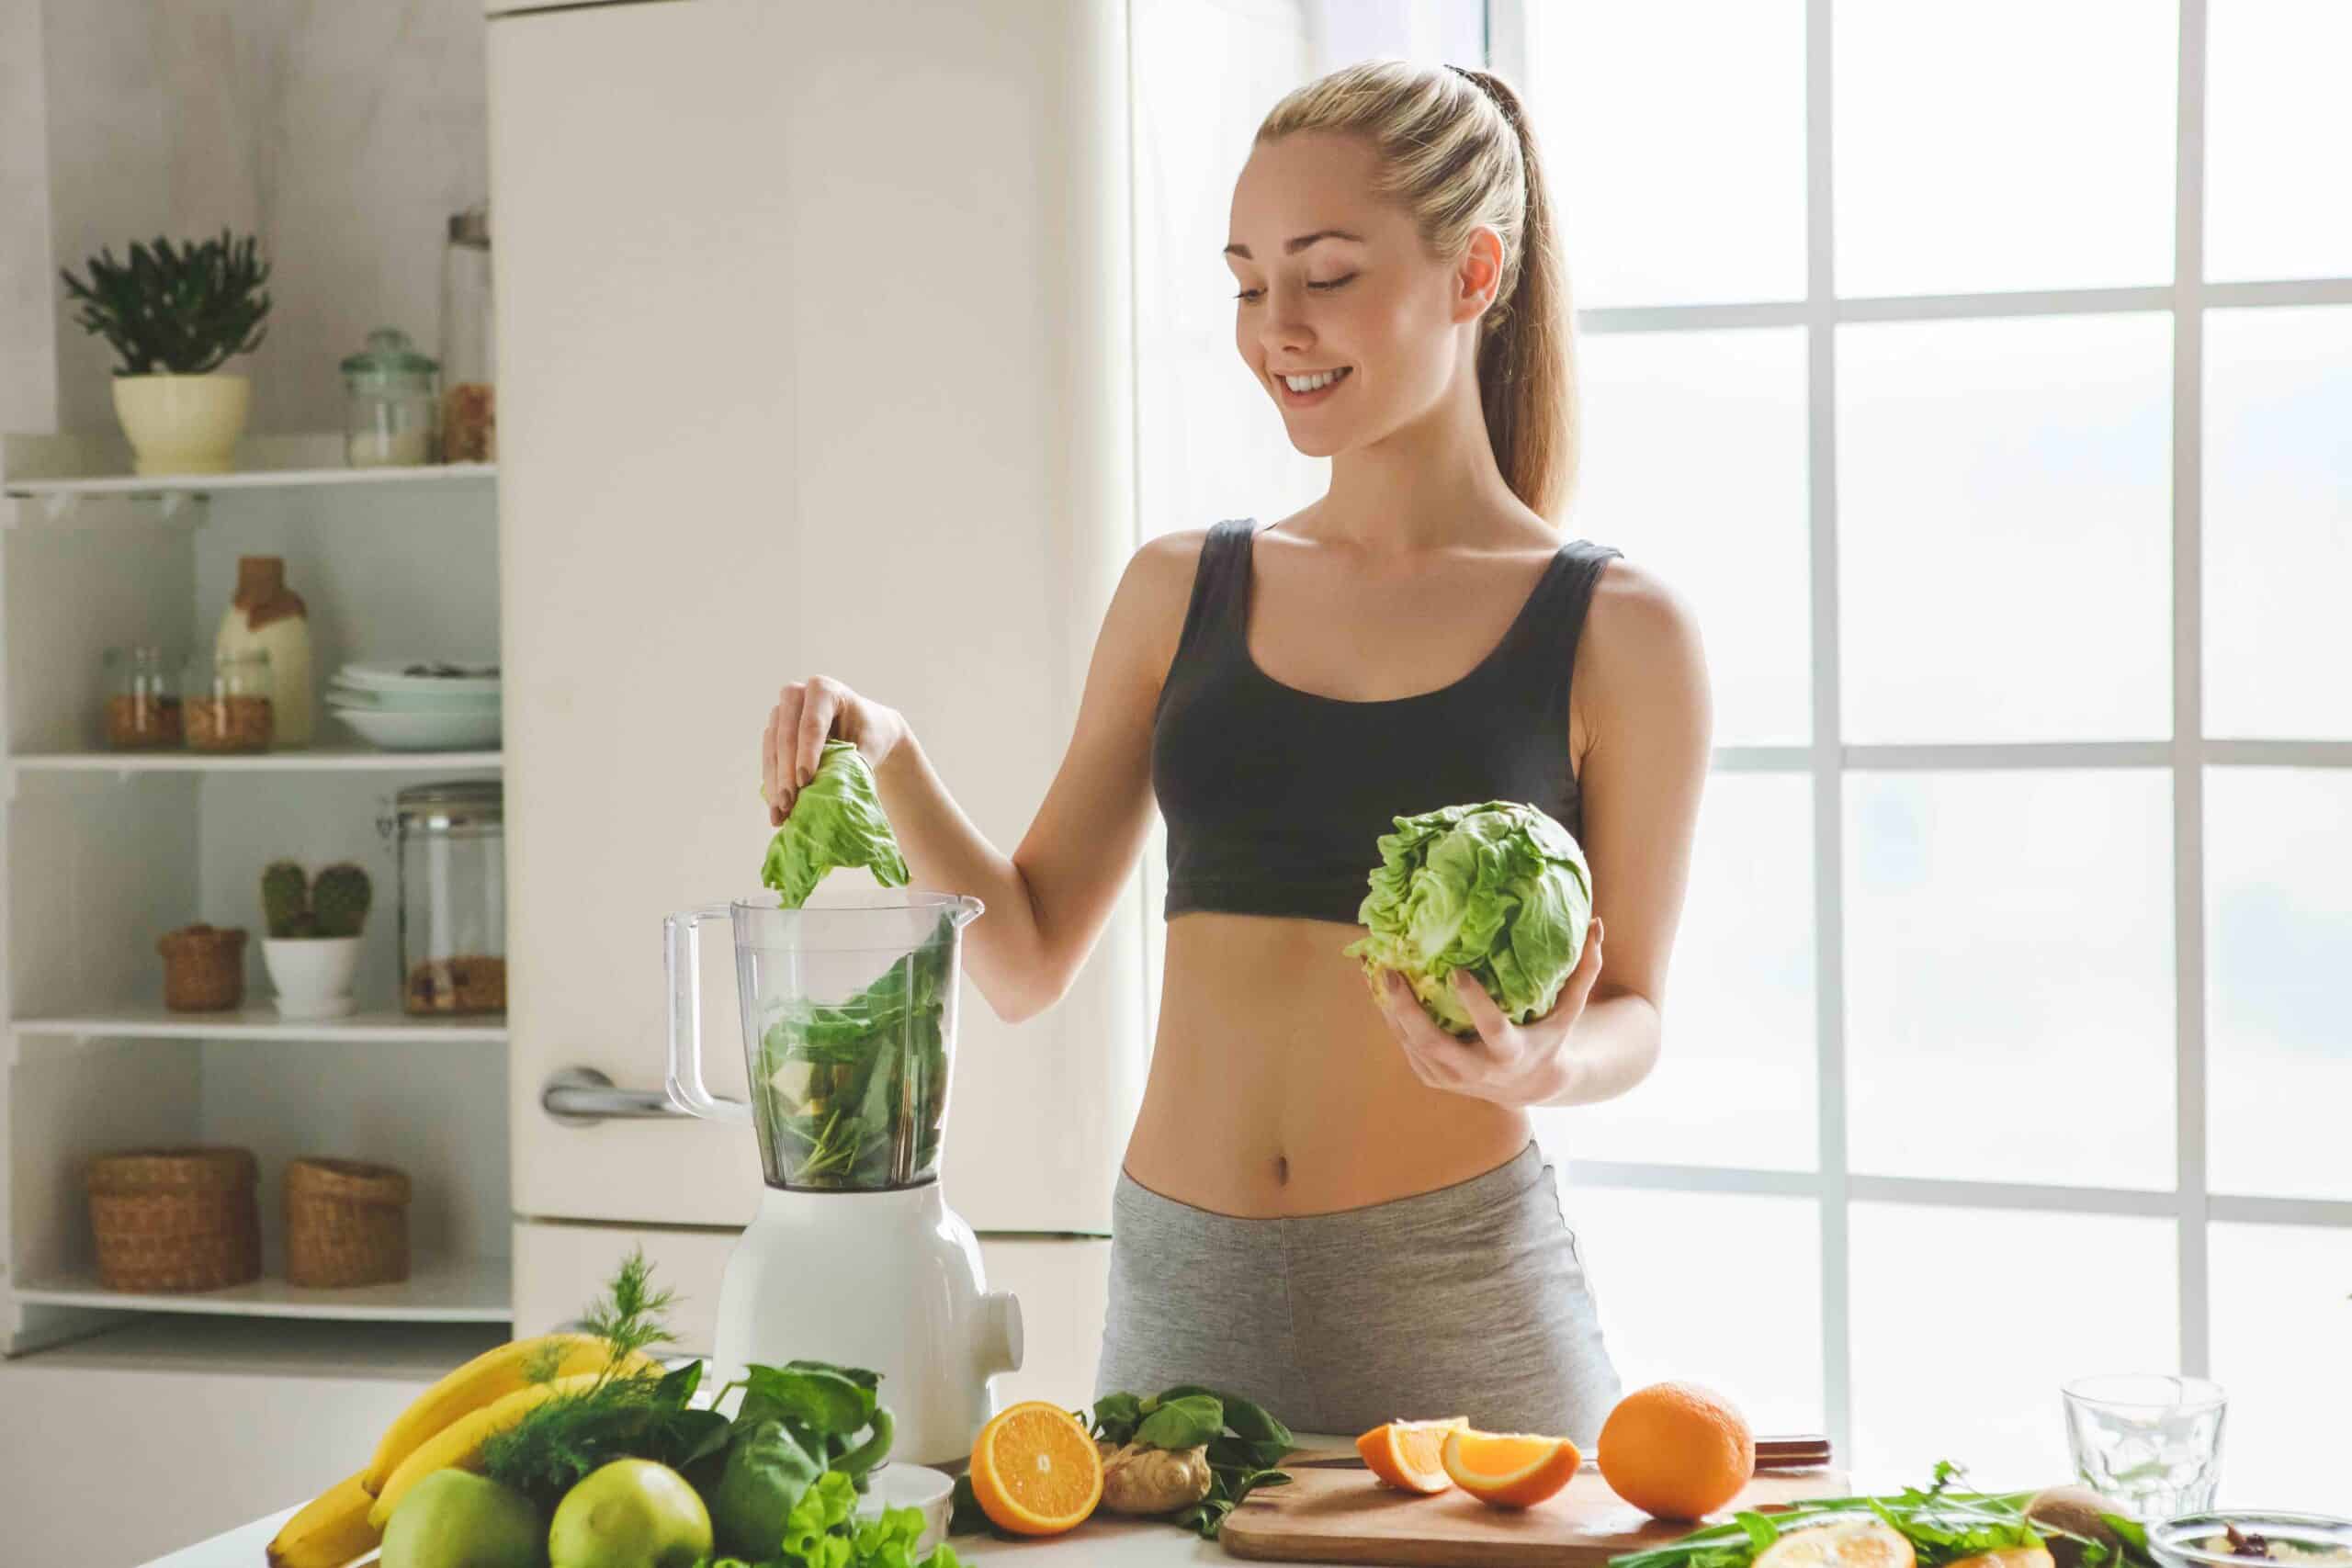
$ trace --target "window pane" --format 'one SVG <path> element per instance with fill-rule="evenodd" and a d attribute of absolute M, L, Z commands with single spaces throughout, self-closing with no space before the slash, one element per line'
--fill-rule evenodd
<path fill-rule="evenodd" d="M 1884 1175 L 2167 1189 L 2175 1180 L 2175 1029 L 2169 774 L 2154 769 L 1848 775 L 1845 802 L 1846 987 L 1850 1157 L 1853 1168 Z"/>
<path fill-rule="evenodd" d="M 1664 1046 L 1653 1075 L 1627 1097 L 1591 1106 L 1535 1111 L 1561 1145 L 1577 1158 L 1812 1170 L 1817 1164 L 1814 854 L 1810 775 L 1717 773 L 1708 778 L 1695 839 L 1690 884 L 1668 974 Z"/>
<path fill-rule="evenodd" d="M 1665 1380 L 1691 1381 L 1714 1389 L 1734 1400 L 1758 1433 L 1824 1431 L 1818 1211 L 1813 1199 L 1638 1190 L 1571 1184 L 1564 1186 L 1564 1206 L 1590 1279 L 1606 1341 L 1627 1391 Z"/>
<path fill-rule="evenodd" d="M 2172 281 L 2177 31 L 2177 6 L 2148 0 L 1983 0 L 1963 9 L 1840 0 L 1832 11 L 1837 291 L 1843 297 L 2109 287 Z"/>
<path fill-rule="evenodd" d="M 1280 412 L 1241 361 L 1235 344 L 1235 285 L 1223 259 L 1234 188 L 1260 120 L 1282 95 L 1313 76 L 1306 20 L 1295 4 L 1233 0 L 1212 6 L 1191 0 L 1136 0 L 1131 9 L 1137 335 L 1139 529 L 1145 538 L 1234 516 L 1281 517 L 1321 493 L 1328 484 L 1329 459 L 1304 457 L 1291 446 Z"/>
<path fill-rule="evenodd" d="M 2073 740 L 2164 738 L 2171 733 L 2170 316 L 2154 312 L 2106 317 L 1955 321 L 1847 326 L 1838 331 L 1838 494 L 1844 738 L 1849 742 Z"/>
<path fill-rule="evenodd" d="M 2162 1219 L 1857 1202 L 1850 1227 L 1855 1481 L 1861 1490 L 1927 1483 L 1939 1459 L 1963 1464 L 1986 1489 L 2035 1488 L 2071 1477 L 2059 1390 L 2065 1381 L 2099 1372 L 2178 1370 L 2177 1227 Z"/>
<path fill-rule="evenodd" d="M 2218 1499 L 2219 1506 L 2299 1506 L 2342 1510 L 2346 1495 L 2342 1411 L 2352 1407 L 2352 1356 L 2346 1353 L 2352 1317 L 2352 1230 L 2297 1226 L 2215 1224 L 2210 1229 L 2212 1374 L 2228 1393 Z"/>
<path fill-rule="evenodd" d="M 2239 737 L 2352 739 L 2352 618 L 2345 613 L 2346 584 L 2352 583 L 2352 308 L 2339 306 L 2214 310 L 2205 316 L 2203 540 L 2207 734 Z"/>
<path fill-rule="evenodd" d="M 2352 1199 L 2352 993 L 2346 989 L 2347 963 L 2352 961 L 2352 907 L 2345 897 L 2345 873 L 2352 864 L 2352 770 L 2208 769 L 2206 773 L 2209 1184 L 2215 1191 Z M 2352 1307 L 2339 1324 L 2352 1344 Z"/>
<path fill-rule="evenodd" d="M 1810 563 L 1806 467 L 1807 383 L 1804 337 L 1798 328 L 1712 332 L 1588 334 L 1580 340 L 1582 473 L 1568 531 L 1618 547 L 1688 595 L 1702 628 L 1715 706 L 1715 745 L 1804 744 L 1811 739 Z"/>
<path fill-rule="evenodd" d="M 1805 293 L 1804 19 L 1802 0 L 1648 0 L 1638 6 L 1612 0 L 1544 0 L 1525 6 L 1528 88 L 1539 151 L 1552 178 L 1576 307 L 1798 299 Z"/>
<path fill-rule="evenodd" d="M 2208 6 L 2206 276 L 2218 281 L 2352 276 L 2352 203 L 2315 197 L 2341 174 L 2340 150 L 2352 144 L 2352 98 L 2344 92 L 2345 62 L 2352 57 L 2352 9 L 2334 0 L 2216 0 Z"/>

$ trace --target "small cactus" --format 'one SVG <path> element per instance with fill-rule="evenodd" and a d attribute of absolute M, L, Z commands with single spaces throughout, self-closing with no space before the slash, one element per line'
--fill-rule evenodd
<path fill-rule="evenodd" d="M 273 940 L 313 936 L 309 881 L 300 864 L 289 860 L 269 863 L 262 874 L 261 890 L 266 931 Z"/>
<path fill-rule="evenodd" d="M 360 934 L 371 902 L 371 885 L 366 870 L 355 863 L 344 863 L 323 868 L 319 874 L 312 893 L 313 918 L 318 935 L 328 938 L 351 938 Z"/>

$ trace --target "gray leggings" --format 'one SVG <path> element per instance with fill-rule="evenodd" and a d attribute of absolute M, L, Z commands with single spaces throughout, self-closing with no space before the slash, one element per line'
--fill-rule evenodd
<path fill-rule="evenodd" d="M 1122 1172 L 1114 1194 L 1107 1314 L 1093 1397 L 1119 1390 L 1148 1396 L 1177 1383 L 1196 1383 L 1254 1399 L 1297 1432 L 1353 1435 L 1390 1420 L 1467 1416 L 1476 1428 L 1569 1437 L 1589 1453 L 1620 1392 L 1575 1239 L 1560 1203 L 1557 1177 L 1532 1139 L 1512 1160 L 1460 1183 L 1383 1203 L 1304 1216 L 1241 1217 L 1200 1209 L 1155 1193 Z"/>

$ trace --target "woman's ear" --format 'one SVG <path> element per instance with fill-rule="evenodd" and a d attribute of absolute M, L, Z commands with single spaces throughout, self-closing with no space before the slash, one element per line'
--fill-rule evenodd
<path fill-rule="evenodd" d="M 1498 232 L 1490 226 L 1481 225 L 1472 231 L 1464 254 L 1456 268 L 1456 296 L 1454 320 L 1459 322 L 1476 319 L 1496 303 L 1503 265 L 1503 248 Z"/>

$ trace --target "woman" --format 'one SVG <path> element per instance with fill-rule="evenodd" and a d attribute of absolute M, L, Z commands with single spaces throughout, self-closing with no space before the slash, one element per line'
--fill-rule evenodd
<path fill-rule="evenodd" d="M 1087 957 L 1137 862 L 1156 798 L 1169 823 L 1168 931 L 1161 1010 L 1146 1091 L 1114 1194 L 1109 1308 L 1095 1393 L 1199 1382 L 1253 1397 L 1299 1431 L 1352 1433 L 1389 1419 L 1466 1416 L 1480 1427 L 1564 1435 L 1589 1448 L 1619 1391 L 1553 1171 L 1532 1139 L 1528 1107 L 1603 1100 L 1634 1086 L 1657 1055 L 1664 982 L 1707 760 L 1712 710 L 1699 637 L 1679 598 L 1611 549 L 1562 538 L 1552 523 L 1573 476 L 1574 400 L 1566 295 L 1541 172 L 1517 96 L 1492 75 L 1377 62 L 1344 69 L 1285 97 L 1261 126 L 1231 204 L 1238 349 L 1302 452 L 1333 458 L 1329 494 L 1268 529 L 1245 520 L 1152 540 L 1132 557 L 1103 621 L 1068 754 L 1023 844 L 1006 858 L 964 818 L 899 714 L 823 676 L 784 687 L 763 741 L 771 822 L 781 822 L 830 735 L 853 740 L 869 761 L 917 885 L 974 893 L 989 908 L 966 936 L 966 966 L 995 1011 L 1017 1021 L 1052 1005 Z M 1537 804 L 1580 838 L 1593 872 L 1597 908 L 1579 963 L 1549 1014 L 1514 1027 L 1462 976 L 1478 1041 L 1446 1036 L 1392 973 L 1375 993 L 1347 956 L 1376 841 L 1396 816 L 1496 797 Z"/>

